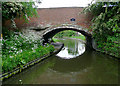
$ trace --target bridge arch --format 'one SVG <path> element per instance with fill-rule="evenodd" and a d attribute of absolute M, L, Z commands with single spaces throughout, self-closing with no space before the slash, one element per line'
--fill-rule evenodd
<path fill-rule="evenodd" d="M 82 27 L 75 26 L 69 27 L 71 26 L 63 26 L 61 27 L 49 28 L 45 31 L 44 31 L 43 35 L 44 43 L 48 43 L 50 38 L 51 38 L 56 34 L 62 31 L 67 30 L 72 30 L 78 32 L 79 32 L 86 37 L 86 45 L 91 48 L 92 48 L 92 33 L 87 29 L 82 28 Z"/>

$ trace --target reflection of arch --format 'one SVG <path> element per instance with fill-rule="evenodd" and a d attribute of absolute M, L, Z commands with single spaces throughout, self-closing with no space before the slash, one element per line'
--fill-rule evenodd
<path fill-rule="evenodd" d="M 50 68 L 52 69 L 52 70 L 63 73 L 74 72 L 76 72 L 84 70 L 90 67 L 92 64 L 94 60 L 94 58 L 93 58 L 91 53 L 94 52 L 90 50 L 86 50 L 85 53 L 80 56 L 79 56 L 75 58 L 69 59 L 65 60 L 67 59 L 62 59 L 58 57 L 55 57 L 59 60 L 56 60 L 54 66 Z"/>
<path fill-rule="evenodd" d="M 48 42 L 49 38 L 51 38 L 56 34 L 62 31 L 67 30 L 72 30 L 78 32 L 79 32 L 86 37 L 86 46 L 87 44 L 90 48 L 92 45 L 92 40 L 91 36 L 92 36 L 90 32 L 88 30 L 80 28 L 70 27 L 56 27 L 58 28 L 54 28 L 49 30 L 49 29 L 45 31 L 45 33 L 43 35 L 44 43 Z"/>
<path fill-rule="evenodd" d="M 63 49 L 56 55 L 59 56 L 60 58 L 67 59 L 76 58 L 78 56 L 82 55 L 85 51 L 85 44 L 79 41 L 80 40 L 75 40 L 69 39 L 71 40 L 61 40 L 60 42 L 64 43 L 65 47 L 64 45 L 64 49 Z M 82 50 L 82 48 L 83 48 L 83 49 Z M 81 49 L 81 50 L 80 51 L 80 49 Z"/>

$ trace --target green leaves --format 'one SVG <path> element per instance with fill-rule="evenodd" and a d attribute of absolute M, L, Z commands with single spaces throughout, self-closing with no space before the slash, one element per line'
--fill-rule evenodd
<path fill-rule="evenodd" d="M 42 46 L 41 46 L 34 50 L 36 51 L 34 53 L 33 50 L 29 49 L 30 50 L 26 50 L 21 53 L 12 55 L 13 56 L 8 55 L 7 54 L 5 59 L 5 57 L 1 57 L 3 58 L 2 63 L 3 67 L 2 65 L 2 70 L 3 72 L 7 72 L 13 70 L 14 68 L 20 66 L 18 67 L 23 67 L 23 65 L 24 65 L 30 61 L 35 60 L 33 59 L 39 58 L 44 55 L 46 54 L 50 54 L 49 53 L 54 51 L 54 47 L 51 45 L 49 45 L 44 47 Z"/>
<path fill-rule="evenodd" d="M 42 42 L 39 38 L 37 39 L 36 40 L 34 36 L 37 36 L 34 34 L 31 36 L 30 37 L 26 36 L 19 32 L 18 31 L 16 35 L 16 32 L 6 31 L 6 32 L 10 33 L 7 35 L 7 33 L 3 35 L 7 37 L 3 37 L 2 46 L 2 69 L 3 67 L 2 71 L 5 72 L 7 72 L 12 70 L 17 67 L 24 67 L 22 66 L 29 62 L 46 54 L 48 54 L 53 51 L 54 51 L 54 47 L 51 45 L 47 44 L 46 46 L 42 46 Z"/>
<path fill-rule="evenodd" d="M 56 34 L 54 37 L 62 38 L 65 37 L 70 37 L 78 35 L 76 31 L 68 30 L 66 31 L 62 31 Z"/>
<path fill-rule="evenodd" d="M 93 30 L 93 36 L 95 39 L 98 45 L 98 48 L 102 50 L 101 51 L 107 52 L 108 53 L 114 56 L 118 57 L 120 53 L 120 51 L 118 51 L 119 47 L 120 39 L 119 41 L 120 35 L 119 36 L 120 30 L 120 3 L 118 2 L 99 2 L 95 3 L 86 8 L 86 12 L 92 12 L 92 13 L 94 16 L 93 21 L 92 19 L 93 23 L 91 27 Z M 87 10 L 90 9 L 89 11 Z M 99 8 L 99 12 L 98 10 Z"/>
<path fill-rule="evenodd" d="M 120 26 L 119 28 L 117 24 L 116 23 L 115 28 L 114 26 L 112 30 L 113 32 L 120 31 Z"/>
<path fill-rule="evenodd" d="M 2 2 L 2 17 L 3 23 L 7 20 L 11 20 L 12 24 L 12 26 L 16 28 L 16 23 L 15 25 L 14 19 L 18 17 L 19 19 L 21 17 L 25 19 L 26 23 L 27 22 L 29 21 L 29 17 L 38 16 L 37 11 L 35 7 L 35 2 Z"/>

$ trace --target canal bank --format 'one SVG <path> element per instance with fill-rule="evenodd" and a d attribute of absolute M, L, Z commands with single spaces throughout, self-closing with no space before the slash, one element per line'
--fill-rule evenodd
<path fill-rule="evenodd" d="M 119 59 L 120 58 L 119 49 L 120 48 L 116 48 L 117 52 L 116 51 L 117 56 L 116 54 L 115 56 L 115 52 L 107 52 L 109 51 L 101 48 L 98 48 L 99 45 L 97 43 L 93 38 L 92 40 L 92 46 L 95 51 L 98 52 L 108 55 L 116 59 Z M 104 47 L 106 47 L 105 45 Z M 113 46 L 113 48 L 114 48 L 114 47 Z"/>
<path fill-rule="evenodd" d="M 24 71 L 10 78 L 3 81 L 3 85 L 6 84 L 118 84 L 118 60 L 112 58 L 111 56 L 100 53 L 92 50 L 88 48 L 83 44 L 80 41 L 76 40 L 65 39 L 60 41 L 62 43 L 64 43 L 64 46 L 61 51 L 57 54 L 55 54 L 49 58 L 31 67 L 30 67 Z M 82 48 L 82 46 L 85 47 L 85 48 Z M 64 58 L 64 57 L 68 57 L 69 58 Z M 85 49 L 85 51 L 83 50 Z M 79 54 L 81 55 L 78 55 Z"/>
<path fill-rule="evenodd" d="M 115 56 L 111 53 L 108 53 L 108 52 L 104 50 L 104 51 L 96 47 L 98 46 L 94 39 L 93 38 L 91 42 L 92 44 L 92 48 L 91 49 L 95 50 L 97 52 L 102 53 L 108 55 L 109 55 L 114 58 L 117 59 L 118 59 L 120 58 Z M 63 39 L 69 39 L 78 40 L 85 44 L 86 42 L 86 40 L 82 40 L 78 38 L 74 38 L 65 37 L 61 38 L 53 38 L 54 43 L 55 42 L 59 41 L 58 42 L 60 41 L 58 39 L 62 40 Z M 118 48 L 118 50 L 119 50 L 119 49 Z M 118 51 L 118 53 L 119 53 L 119 52 Z"/>
<path fill-rule="evenodd" d="M 21 67 L 18 67 L 11 71 L 1 74 L 0 75 L 0 80 L 3 80 L 11 77 L 12 76 L 13 76 L 18 73 L 19 73 L 32 66 L 44 60 L 53 55 L 57 53 L 63 48 L 64 44 L 62 43 L 51 43 L 54 47 L 56 49 L 52 52 L 51 52 L 48 54 L 41 57 L 29 62 Z"/>

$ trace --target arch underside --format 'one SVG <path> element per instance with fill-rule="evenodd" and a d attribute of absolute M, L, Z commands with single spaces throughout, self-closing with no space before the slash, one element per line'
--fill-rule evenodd
<path fill-rule="evenodd" d="M 72 30 L 78 32 L 79 32 L 86 37 L 86 45 L 90 47 L 92 47 L 92 35 L 84 30 L 85 29 L 78 30 L 80 29 L 72 28 L 58 28 L 51 30 L 46 33 L 43 35 L 44 43 L 48 43 L 50 38 L 51 38 L 56 34 L 62 31 L 67 30 Z"/>
<path fill-rule="evenodd" d="M 81 30 L 73 28 L 59 28 L 52 30 L 48 32 L 43 35 L 43 39 L 44 39 L 46 43 L 50 37 L 51 38 L 56 34 L 62 31 L 67 30 L 72 30 L 78 32 L 79 32 L 86 37 L 91 37 L 91 34 L 88 33 L 83 30 Z"/>

